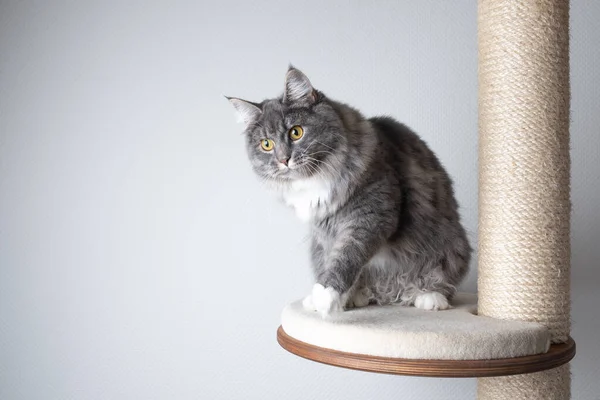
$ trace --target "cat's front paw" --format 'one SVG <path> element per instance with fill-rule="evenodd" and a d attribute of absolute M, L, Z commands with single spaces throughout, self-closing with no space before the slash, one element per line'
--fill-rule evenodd
<path fill-rule="evenodd" d="M 310 294 L 304 298 L 302 302 L 303 308 L 308 311 L 316 311 L 312 298 L 312 294 Z"/>
<path fill-rule="evenodd" d="M 414 305 L 417 309 L 418 308 L 425 310 L 444 310 L 449 308 L 449 304 L 446 297 L 440 293 L 436 292 L 426 292 L 418 295 L 415 300 Z"/>
<path fill-rule="evenodd" d="M 312 293 L 303 300 L 303 305 L 305 309 L 319 312 L 322 316 L 326 316 L 334 312 L 339 312 L 343 311 L 342 299 L 339 293 L 331 287 L 326 288 L 322 285 L 317 283 L 313 286 Z"/>

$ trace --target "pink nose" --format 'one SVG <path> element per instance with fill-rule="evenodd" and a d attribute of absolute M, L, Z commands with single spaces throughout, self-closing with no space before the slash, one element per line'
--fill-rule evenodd
<path fill-rule="evenodd" d="M 290 158 L 288 157 L 278 160 L 283 164 L 287 166 Z"/>

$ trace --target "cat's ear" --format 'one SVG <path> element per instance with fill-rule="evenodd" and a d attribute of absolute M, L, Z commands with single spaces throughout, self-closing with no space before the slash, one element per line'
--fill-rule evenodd
<path fill-rule="evenodd" d="M 290 65 L 285 78 L 285 87 L 283 99 L 284 103 L 299 103 L 303 105 L 310 105 L 316 102 L 317 98 L 317 93 L 307 76 L 302 73 L 301 71 Z"/>
<path fill-rule="evenodd" d="M 258 105 L 254 103 L 237 98 L 225 96 L 234 107 L 237 112 L 238 118 L 238 122 L 242 122 L 246 125 L 248 125 L 260 117 L 262 111 Z"/>

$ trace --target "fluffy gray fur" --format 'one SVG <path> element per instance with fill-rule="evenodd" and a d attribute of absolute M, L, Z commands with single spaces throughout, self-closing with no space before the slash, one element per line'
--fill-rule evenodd
<path fill-rule="evenodd" d="M 450 299 L 468 270 L 471 249 L 460 219 L 450 177 L 429 147 L 409 128 L 389 117 L 366 118 L 354 108 L 331 99 L 315 89 L 303 73 L 290 66 L 286 76 L 284 94 L 280 97 L 255 103 L 235 98 L 228 98 L 238 111 L 246 125 L 245 134 L 248 155 L 254 172 L 288 204 L 293 206 L 300 217 L 309 221 L 311 229 L 311 261 L 317 283 L 337 296 L 342 307 L 362 306 L 369 303 L 386 304 L 391 303 L 414 304 L 419 294 L 437 292 Z M 297 124 L 303 128 L 304 136 L 296 141 L 290 137 L 289 129 Z M 260 142 L 270 138 L 275 146 L 271 151 L 262 150 Z"/>

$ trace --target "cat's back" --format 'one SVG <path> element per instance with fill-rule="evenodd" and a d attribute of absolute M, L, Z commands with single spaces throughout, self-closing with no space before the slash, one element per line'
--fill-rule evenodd
<path fill-rule="evenodd" d="M 386 160 L 391 163 L 396 164 L 396 168 L 400 167 L 410 161 L 419 165 L 421 169 L 445 173 L 443 167 L 434 153 L 421 137 L 407 126 L 390 117 L 384 116 L 370 118 L 369 120 L 377 133 L 381 144 L 382 151 L 387 153 Z"/>

